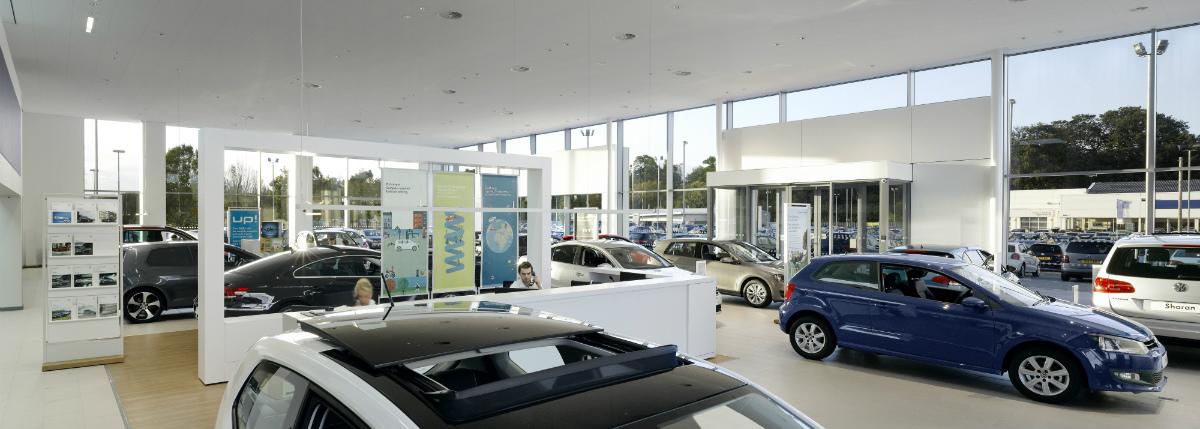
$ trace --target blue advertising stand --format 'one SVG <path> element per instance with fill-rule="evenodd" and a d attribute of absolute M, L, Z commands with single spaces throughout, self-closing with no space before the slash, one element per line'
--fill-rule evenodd
<path fill-rule="evenodd" d="M 253 208 L 230 208 L 227 213 L 228 232 L 229 244 L 241 248 L 242 240 L 258 240 L 260 237 L 260 216 L 259 209 Z M 248 249 L 256 252 L 260 249 Z"/>
<path fill-rule="evenodd" d="M 518 258 L 519 242 L 517 226 L 518 217 L 516 212 L 485 212 L 483 214 L 482 254 L 480 286 L 485 289 L 503 286 L 516 280 L 516 263 Z M 517 198 L 517 176 L 483 174 L 481 178 L 481 201 L 484 208 L 516 208 Z"/>

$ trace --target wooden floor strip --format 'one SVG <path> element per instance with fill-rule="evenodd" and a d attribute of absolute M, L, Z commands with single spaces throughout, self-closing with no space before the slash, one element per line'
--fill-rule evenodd
<path fill-rule="evenodd" d="M 217 412 L 225 386 L 221 384 L 206 386 L 199 381 L 197 365 L 198 354 L 197 330 L 141 335 L 125 337 L 125 359 L 123 363 L 106 365 L 131 428 L 140 429 L 167 428 L 171 429 L 202 428 L 208 429 L 214 427 Z"/>

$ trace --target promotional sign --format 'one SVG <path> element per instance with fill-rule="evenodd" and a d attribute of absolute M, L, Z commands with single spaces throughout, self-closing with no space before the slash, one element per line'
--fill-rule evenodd
<path fill-rule="evenodd" d="M 424 207 L 428 204 L 427 172 L 421 170 L 381 168 L 381 203 L 384 208 L 393 207 Z M 398 225 L 402 227 L 410 227 L 406 225 Z"/>
<path fill-rule="evenodd" d="M 785 229 L 783 239 L 783 257 L 786 269 L 786 278 L 789 279 L 810 262 L 810 255 L 809 251 L 810 241 L 811 209 L 810 204 L 787 204 L 785 208 Z"/>
<path fill-rule="evenodd" d="M 433 256 L 433 293 L 440 293 L 475 289 L 475 234 L 474 211 L 435 211 L 432 218 L 434 251 Z M 475 177 L 473 173 L 435 172 L 433 180 L 433 205 L 437 207 L 458 208 L 473 208 L 475 199 Z M 394 215 L 393 222 L 399 222 Z"/>
<path fill-rule="evenodd" d="M 282 237 L 282 222 L 278 221 L 263 221 L 260 228 L 261 242 L 261 251 L 263 255 L 268 255 L 282 251 L 284 246 L 285 237 Z"/>
<path fill-rule="evenodd" d="M 519 247 L 517 231 L 518 215 L 514 212 L 484 212 L 482 226 L 483 230 L 481 271 L 481 288 L 501 287 L 506 282 L 514 282 L 516 278 L 516 268 Z M 517 176 L 509 176 L 484 174 L 481 178 L 481 200 L 484 208 L 516 208 L 517 198 Z"/>
<path fill-rule="evenodd" d="M 428 241 L 425 228 L 422 224 L 419 228 L 388 228 L 384 230 L 381 250 L 384 282 L 391 296 L 407 296 L 414 295 L 427 296 L 429 292 L 428 273 Z"/>
<path fill-rule="evenodd" d="M 255 208 L 230 208 L 227 212 L 228 240 L 230 244 L 240 248 L 242 244 L 243 240 L 258 240 L 260 237 L 260 222 L 259 209 Z"/>
<path fill-rule="evenodd" d="M 576 215 L 575 236 L 575 240 L 594 240 L 598 238 L 598 226 L 599 218 L 598 214 L 592 213 L 580 213 Z"/>

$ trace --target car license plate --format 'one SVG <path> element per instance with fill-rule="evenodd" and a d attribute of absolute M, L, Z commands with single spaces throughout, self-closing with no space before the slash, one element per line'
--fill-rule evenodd
<path fill-rule="evenodd" d="M 1099 260 L 1091 259 L 1082 259 L 1081 258 L 1080 263 L 1085 264 L 1099 264 L 1100 262 Z"/>
<path fill-rule="evenodd" d="M 1148 306 L 1150 310 L 1155 311 L 1181 312 L 1188 313 L 1195 313 L 1200 314 L 1200 304 L 1190 303 L 1185 303 L 1162 301 L 1148 301 Z"/>
<path fill-rule="evenodd" d="M 1050 257 L 1046 256 L 1041 256 L 1037 258 L 1042 261 L 1050 261 L 1051 259 Z"/>

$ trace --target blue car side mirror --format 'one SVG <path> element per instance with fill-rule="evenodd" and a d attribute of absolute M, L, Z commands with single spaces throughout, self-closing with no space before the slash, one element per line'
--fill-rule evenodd
<path fill-rule="evenodd" d="M 985 301 L 979 298 L 975 297 L 968 297 L 962 300 L 962 305 L 968 308 L 979 310 L 986 310 L 990 308 Z"/>

